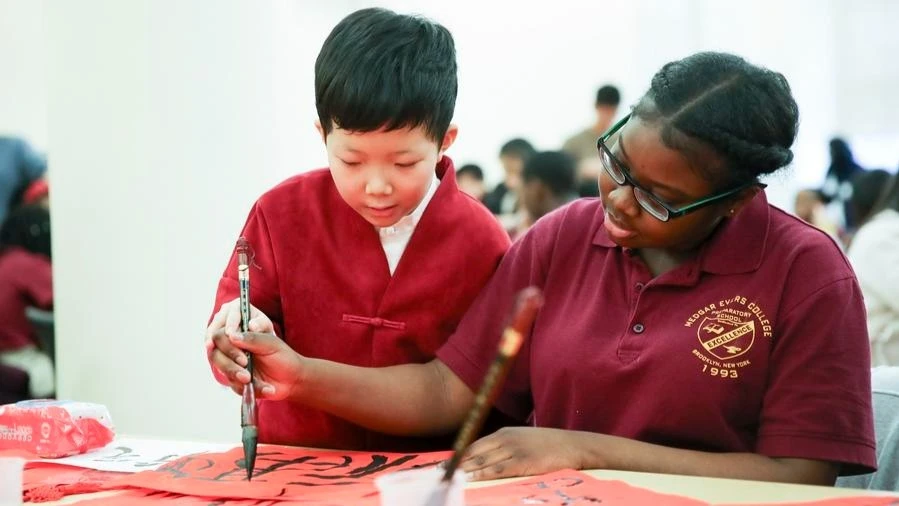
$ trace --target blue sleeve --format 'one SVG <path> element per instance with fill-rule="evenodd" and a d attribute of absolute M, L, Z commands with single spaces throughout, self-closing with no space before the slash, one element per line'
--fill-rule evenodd
<path fill-rule="evenodd" d="M 47 167 L 46 159 L 44 156 L 32 149 L 28 143 L 21 141 L 19 148 L 19 164 L 21 177 L 25 185 L 40 178 L 45 174 Z"/>

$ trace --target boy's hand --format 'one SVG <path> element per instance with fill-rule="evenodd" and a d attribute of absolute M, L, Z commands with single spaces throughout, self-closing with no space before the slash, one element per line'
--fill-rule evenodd
<path fill-rule="evenodd" d="M 240 301 L 238 297 L 233 300 L 223 304 L 213 318 L 206 331 L 207 345 L 212 335 L 222 328 L 229 337 L 237 336 L 241 331 L 241 327 Z M 250 319 L 248 324 L 250 332 L 265 333 L 269 333 L 274 334 L 274 328 L 270 319 L 255 306 L 250 305 Z"/>
<path fill-rule="evenodd" d="M 240 322 L 239 299 L 223 304 L 206 331 L 206 346 L 207 356 L 217 379 L 240 395 L 244 385 L 250 382 L 250 373 L 246 370 L 247 360 L 245 351 L 252 352 L 254 357 L 254 384 L 258 399 L 279 400 L 286 398 L 298 379 L 302 358 L 283 341 L 275 336 L 271 320 L 256 308 L 251 306 L 249 327 L 251 332 L 246 334 L 240 333 Z"/>

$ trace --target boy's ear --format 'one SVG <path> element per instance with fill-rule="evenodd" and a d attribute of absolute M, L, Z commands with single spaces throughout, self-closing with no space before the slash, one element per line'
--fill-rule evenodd
<path fill-rule="evenodd" d="M 439 151 L 439 159 L 442 159 L 443 154 L 450 148 L 455 141 L 458 134 L 458 126 L 454 124 L 450 124 L 443 138 Z"/>
<path fill-rule="evenodd" d="M 314 122 L 315 127 L 318 131 L 324 143 L 327 144 L 326 139 L 326 135 L 319 119 L 316 119 Z"/>

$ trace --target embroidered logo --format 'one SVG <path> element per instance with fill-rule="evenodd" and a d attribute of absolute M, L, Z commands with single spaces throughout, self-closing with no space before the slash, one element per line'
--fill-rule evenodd
<path fill-rule="evenodd" d="M 739 294 L 705 306 L 695 311 L 685 322 L 684 326 L 695 330 L 699 346 L 692 349 L 692 354 L 703 363 L 702 372 L 721 378 L 739 378 L 738 370 L 751 364 L 750 360 L 743 356 L 749 352 L 758 338 L 773 338 L 772 326 L 766 314 L 758 304 Z"/>
<path fill-rule="evenodd" d="M 738 316 L 720 311 L 715 311 L 711 317 L 705 317 L 697 329 L 698 338 L 703 348 L 709 353 L 720 360 L 731 360 L 745 354 L 752 346 L 755 336 L 755 322 L 751 320 L 743 320 Z"/>

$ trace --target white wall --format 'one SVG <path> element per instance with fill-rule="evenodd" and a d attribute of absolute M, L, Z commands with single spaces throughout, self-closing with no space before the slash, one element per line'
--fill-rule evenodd
<path fill-rule="evenodd" d="M 203 356 L 202 337 L 217 280 L 249 205 L 262 191 L 287 175 L 326 163 L 320 140 L 315 133 L 312 66 L 324 37 L 342 16 L 369 3 L 355 0 L 329 2 L 210 0 L 87 0 L 44 3 L 27 0 L 0 0 L 0 131 L 19 132 L 49 151 L 54 237 L 60 394 L 108 405 L 122 432 L 172 437 L 237 441 L 237 398 L 212 382 Z M 635 102 L 661 64 L 700 49 L 730 49 L 785 73 L 793 85 L 803 117 L 794 170 L 771 184 L 775 203 L 788 207 L 795 187 L 816 183 L 827 162 L 826 139 L 839 132 L 855 141 L 860 160 L 892 166 L 899 162 L 899 129 L 888 112 L 896 111 L 896 38 L 890 35 L 899 18 L 899 3 L 888 0 L 810 0 L 780 1 L 690 0 L 460 2 L 387 0 L 380 4 L 405 12 L 422 12 L 449 26 L 456 37 L 460 70 L 460 90 L 456 118 L 462 133 L 451 153 L 458 162 L 478 161 L 498 180 L 496 154 L 503 140 L 522 135 L 548 150 L 591 121 L 591 103 L 597 85 L 612 81 L 622 87 L 625 103 Z"/>
<path fill-rule="evenodd" d="M 239 423 L 238 398 L 211 381 L 201 341 L 218 279 L 252 201 L 295 165 L 298 154 L 288 147 L 301 119 L 282 110 L 295 105 L 290 83 L 281 82 L 284 67 L 289 65 L 274 48 L 284 42 L 283 10 L 271 4 L 239 1 L 78 1 L 46 3 L 50 77 L 49 110 L 59 382 L 60 396 L 107 404 L 122 432 L 177 437 L 236 440 Z M 299 72 L 298 77 L 311 77 L 310 69 Z"/>
<path fill-rule="evenodd" d="M 47 146 L 47 93 L 45 40 L 42 3 L 29 0 L 0 0 L 0 135 L 20 136 L 26 139 L 37 149 L 44 150 Z"/>

